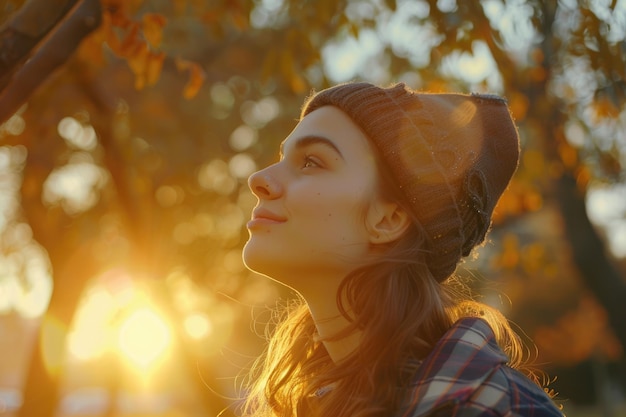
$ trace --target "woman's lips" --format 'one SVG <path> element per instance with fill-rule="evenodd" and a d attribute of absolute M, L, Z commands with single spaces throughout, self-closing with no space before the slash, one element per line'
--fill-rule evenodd
<path fill-rule="evenodd" d="M 268 210 L 260 208 L 258 208 L 253 211 L 252 218 L 247 224 L 248 229 L 253 228 L 256 226 L 278 224 L 286 222 L 286 218 L 278 215 Z"/>

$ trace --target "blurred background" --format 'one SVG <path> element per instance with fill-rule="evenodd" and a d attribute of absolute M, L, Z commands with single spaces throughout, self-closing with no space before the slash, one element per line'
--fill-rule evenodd
<path fill-rule="evenodd" d="M 263 335 L 272 318 L 268 310 L 289 293 L 243 268 L 240 251 L 248 236 L 244 225 L 255 202 L 245 182 L 251 172 L 277 159 L 278 145 L 295 125 L 303 99 L 310 91 L 348 80 L 364 80 L 384 85 L 401 81 L 419 90 L 499 93 L 507 97 L 520 131 L 523 151 L 519 171 L 497 208 L 492 235 L 475 258 L 463 264 L 457 273 L 473 278 L 477 296 L 500 309 L 524 332 L 537 368 L 546 372 L 570 416 L 626 417 L 626 110 L 626 0 L 491 0 L 473 1 L 437 0 L 1 0 L 0 5 L 0 416 L 39 417 L 135 416 L 156 417 L 234 416 L 248 366 L 264 345 Z"/>

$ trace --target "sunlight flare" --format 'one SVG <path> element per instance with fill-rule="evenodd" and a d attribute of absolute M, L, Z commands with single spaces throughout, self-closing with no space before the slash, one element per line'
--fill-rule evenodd
<path fill-rule="evenodd" d="M 168 348 L 171 344 L 172 333 L 162 318 L 153 310 L 149 308 L 141 308 L 133 313 L 124 321 L 120 327 L 118 342 L 119 349 L 132 363 L 142 369 L 146 369 L 152 365 L 165 354 Z"/>
<path fill-rule="evenodd" d="M 184 321 L 184 327 L 187 333 L 194 339 L 201 339 L 207 337 L 212 331 L 212 323 L 206 315 L 198 313 L 195 313 L 188 316 Z"/>

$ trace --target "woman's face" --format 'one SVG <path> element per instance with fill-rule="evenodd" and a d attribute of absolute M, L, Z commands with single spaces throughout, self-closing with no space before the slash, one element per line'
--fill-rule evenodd
<path fill-rule="evenodd" d="M 366 261 L 370 246 L 370 234 L 366 225 L 367 212 L 378 197 L 377 169 L 373 151 L 367 138 L 348 116 L 336 107 L 324 106 L 312 112 L 302 119 L 281 145 L 281 158 L 278 162 L 252 175 L 249 180 L 249 187 L 259 200 L 247 225 L 250 236 L 243 253 L 245 263 L 252 270 L 267 275 L 299 290 L 308 277 L 327 279 L 341 278 Z"/>

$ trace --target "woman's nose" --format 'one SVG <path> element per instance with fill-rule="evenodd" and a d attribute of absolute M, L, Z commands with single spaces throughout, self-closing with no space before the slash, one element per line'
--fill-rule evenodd
<path fill-rule="evenodd" d="M 271 166 L 256 172 L 249 177 L 248 182 L 249 187 L 254 194 L 260 199 L 274 199 L 279 197 L 282 193 L 283 189 L 281 184 L 277 180 L 270 170 Z"/>

